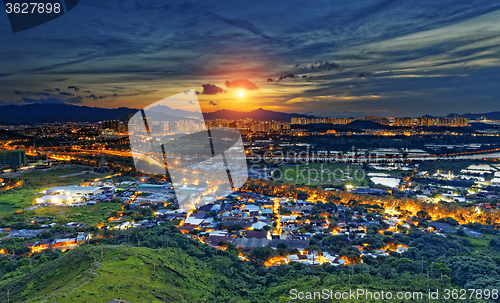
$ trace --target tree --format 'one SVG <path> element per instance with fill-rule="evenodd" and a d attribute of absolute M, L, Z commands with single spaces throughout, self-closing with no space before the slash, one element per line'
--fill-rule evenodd
<path fill-rule="evenodd" d="M 277 249 L 280 250 L 278 249 L 282 249 L 284 250 L 288 248 L 288 245 L 286 243 L 282 242 L 277 244 Z"/>
<path fill-rule="evenodd" d="M 289 210 L 284 208 L 280 208 L 279 212 L 281 216 L 282 215 L 289 215 L 293 213 Z"/>
<path fill-rule="evenodd" d="M 274 251 L 270 246 L 266 246 L 264 247 L 260 247 L 253 249 L 250 256 L 255 260 L 265 260 L 272 257 L 274 255 Z"/>
<path fill-rule="evenodd" d="M 428 211 L 420 211 L 416 213 L 417 217 L 423 220 L 427 220 L 431 218 L 429 216 L 427 212 Z"/>
<path fill-rule="evenodd" d="M 234 231 L 238 231 L 243 229 L 243 228 L 240 224 L 234 223 L 236 224 L 232 224 L 227 227 L 227 231 L 230 233 Z"/>

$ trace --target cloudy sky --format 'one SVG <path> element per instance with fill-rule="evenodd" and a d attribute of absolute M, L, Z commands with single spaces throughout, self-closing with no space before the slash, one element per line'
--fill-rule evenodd
<path fill-rule="evenodd" d="M 361 115 L 394 116 L 446 115 L 450 113 L 477 113 L 500 111 L 500 1 L 343 1 L 259 1 L 186 1 L 140 0 L 80 0 L 80 4 L 65 15 L 41 26 L 13 34 L 6 13 L 0 14 L 0 104 L 59 103 L 115 108 L 124 107 L 141 108 L 156 101 L 186 90 L 196 89 L 204 111 L 212 111 L 224 108 L 245 111 L 261 108 L 286 112 L 312 113 L 321 116 L 357 116 Z"/>

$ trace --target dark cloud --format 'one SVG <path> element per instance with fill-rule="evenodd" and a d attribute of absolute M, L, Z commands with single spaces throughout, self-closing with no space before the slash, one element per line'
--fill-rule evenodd
<path fill-rule="evenodd" d="M 62 82 L 67 80 L 70 78 L 57 78 L 59 79 L 54 79 L 50 81 L 52 82 Z"/>
<path fill-rule="evenodd" d="M 79 87 L 75 86 L 68 86 L 68 89 L 72 89 L 76 91 L 74 92 L 77 92 L 81 89 Z"/>
<path fill-rule="evenodd" d="M 95 100 L 99 99 L 98 98 L 95 94 L 90 94 L 92 95 L 85 96 L 85 98 L 91 98 Z"/>
<path fill-rule="evenodd" d="M 203 90 L 202 94 L 211 95 L 222 93 L 225 93 L 226 91 L 224 89 L 212 84 L 204 84 L 203 86 L 202 84 Z"/>
<path fill-rule="evenodd" d="M 225 84 L 227 88 L 235 88 L 233 89 L 243 88 L 247 90 L 257 90 L 258 88 L 258 86 L 249 80 L 247 79 L 235 79 L 237 80 L 230 81 L 226 81 Z"/>
<path fill-rule="evenodd" d="M 74 94 L 67 92 L 59 92 L 60 95 L 69 96 L 74 96 Z"/>
<path fill-rule="evenodd" d="M 370 72 L 360 72 L 362 73 L 358 73 L 356 76 L 356 78 L 363 78 L 370 77 L 372 73 Z"/>
<path fill-rule="evenodd" d="M 296 76 L 294 74 L 287 74 L 283 76 L 279 76 L 281 77 L 276 81 L 281 81 L 288 78 L 295 78 Z M 297 78 L 298 77 L 300 76 L 297 76 Z"/>
<path fill-rule="evenodd" d="M 312 64 L 296 64 L 294 65 L 294 69 L 306 72 L 309 71 L 327 70 L 326 71 L 341 69 L 341 66 L 338 64 L 333 62 L 323 61 L 320 60 Z"/>
<path fill-rule="evenodd" d="M 272 82 L 275 81 L 271 78 L 267 78 L 267 82 L 270 83 L 268 82 Z"/>
<path fill-rule="evenodd" d="M 16 90 L 15 93 L 17 95 L 23 95 L 40 96 L 45 96 L 47 97 L 52 96 L 50 92 L 44 91 L 39 92 L 25 91 L 20 91 Z"/>
<path fill-rule="evenodd" d="M 216 101 L 209 101 L 209 105 L 217 106 L 218 104 L 218 102 Z"/>
<path fill-rule="evenodd" d="M 322 70 L 330 70 L 339 69 L 340 67 L 340 65 L 333 62 L 324 62 L 320 61 L 315 64 L 316 65 L 311 65 L 311 69 L 315 69 L 314 68 Z"/>

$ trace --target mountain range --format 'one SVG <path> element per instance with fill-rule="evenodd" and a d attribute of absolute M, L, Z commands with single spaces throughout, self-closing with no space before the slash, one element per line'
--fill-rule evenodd
<path fill-rule="evenodd" d="M 64 122 L 96 122 L 110 120 L 118 120 L 125 121 L 128 114 L 134 114 L 139 110 L 124 107 L 113 109 L 71 105 L 67 104 L 28 104 L 26 105 L 12 105 L 0 106 L 0 124 L 27 124 Z M 208 120 L 215 119 L 225 119 L 232 120 L 250 118 L 257 121 L 273 120 L 278 121 L 286 121 L 290 122 L 292 117 L 299 117 L 314 118 L 314 116 L 292 113 L 285 113 L 266 110 L 261 108 L 256 110 L 248 112 L 242 112 L 223 109 L 213 112 L 203 113 L 204 118 Z M 174 109 L 164 105 L 159 105 L 151 108 L 148 112 L 153 120 L 176 121 L 181 117 L 190 117 L 200 115 L 190 111 Z"/>
<path fill-rule="evenodd" d="M 35 104 L 19 105 L 8 105 L 0 107 L 0 124 L 27 124 L 63 122 L 96 122 L 110 120 L 120 120 L 125 121 L 128 114 L 137 113 L 137 109 L 124 108 L 124 107 L 115 109 L 99 108 L 83 106 L 79 106 L 64 104 L 55 104 Z"/>
<path fill-rule="evenodd" d="M 113 109 L 71 105 L 67 104 L 51 104 L 42 104 L 10 105 L 0 106 L 0 124 L 27 124 L 64 122 L 94 122 L 110 120 L 118 120 L 125 121 L 128 114 L 135 114 L 139 109 L 128 108 L 124 107 Z M 293 117 L 316 118 L 315 116 L 296 113 L 288 113 L 272 111 L 259 108 L 259 109 L 247 112 L 238 111 L 223 109 L 212 112 L 203 113 L 205 120 L 222 119 L 233 120 L 250 118 L 256 121 L 270 121 L 270 120 L 290 122 Z M 181 117 L 190 117 L 197 116 L 197 114 L 189 111 L 174 109 L 164 105 L 159 105 L 152 108 L 155 113 L 154 120 L 163 120 L 176 121 Z M 450 114 L 445 117 L 463 117 L 469 119 L 479 119 L 483 118 L 491 120 L 500 120 L 500 112 L 474 114 L 470 113 L 464 114 Z"/>

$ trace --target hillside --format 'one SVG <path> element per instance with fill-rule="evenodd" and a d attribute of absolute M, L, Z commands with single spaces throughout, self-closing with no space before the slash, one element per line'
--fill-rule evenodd
<path fill-rule="evenodd" d="M 14 140 L 27 138 L 27 137 L 19 135 L 15 133 L 8 131 L 4 130 L 0 130 L 0 141 L 7 140 Z"/>
<path fill-rule="evenodd" d="M 148 302 L 228 302 L 233 303 L 268 302 L 289 302 L 292 289 L 304 292 L 326 289 L 343 292 L 352 289 L 367 289 L 371 291 L 421 291 L 426 293 L 427 285 L 432 289 L 447 289 L 458 286 L 477 289 L 484 287 L 499 289 L 498 250 L 489 246 L 488 238 L 471 240 L 470 236 L 443 237 L 414 230 L 392 239 L 408 245 L 409 250 L 402 255 L 393 252 L 383 259 L 363 258 L 364 262 L 348 266 L 332 266 L 328 264 L 314 267 L 298 263 L 266 268 L 262 261 L 281 253 L 292 253 L 294 249 L 282 248 L 277 253 L 270 247 L 255 248 L 249 255 L 250 262 L 239 260 L 237 248 L 228 243 L 225 251 L 218 251 L 181 234 L 172 223 L 146 229 L 142 228 L 127 231 L 101 230 L 104 237 L 91 240 L 89 245 L 85 245 L 65 253 L 46 251 L 28 258 L 21 256 L 5 256 L 0 259 L 0 302 L 7 302 L 7 289 L 10 302 L 63 302 L 109 302 L 113 300 L 124 300 L 131 303 Z M 357 244 L 370 243 L 383 246 L 389 236 L 381 235 L 377 227 L 366 230 L 370 233 L 365 238 L 343 244 L 344 236 L 321 236 L 324 249 L 341 251 L 343 255 L 354 263 L 360 260 Z M 333 300 L 333 302 L 401 302 L 401 300 L 370 300 L 349 298 L 345 300 Z M 433 278 L 429 279 L 421 274 L 423 258 L 428 271 L 433 261 Z M 134 243 L 145 247 L 128 246 L 124 243 Z M 452 302 L 441 298 L 432 302 Z M 115 242 L 123 245 L 109 245 Z M 474 300 L 470 302 L 489 302 Z"/>
<path fill-rule="evenodd" d="M 107 120 L 120 120 L 125 121 L 128 114 L 133 114 L 137 112 L 137 109 L 123 108 L 112 109 L 62 104 L 28 104 L 26 105 L 11 105 L 1 106 L 0 115 L 0 124 L 24 124 L 45 123 L 60 122 L 58 123 L 71 122 L 95 122 Z"/>
<path fill-rule="evenodd" d="M 0 287 L 0 301 L 7 302 L 7 289 L 10 289 L 10 302 L 42 302 L 46 300 L 50 302 L 107 302 L 114 299 L 120 299 L 130 302 L 197 302 L 206 301 L 213 298 L 214 283 L 217 279 L 216 275 L 204 264 L 195 258 L 190 257 L 181 250 L 176 248 L 164 249 L 151 249 L 142 247 L 108 246 L 103 247 L 103 261 L 101 261 L 101 247 L 97 245 L 76 249 L 42 266 L 31 272 L 10 281 Z"/>

